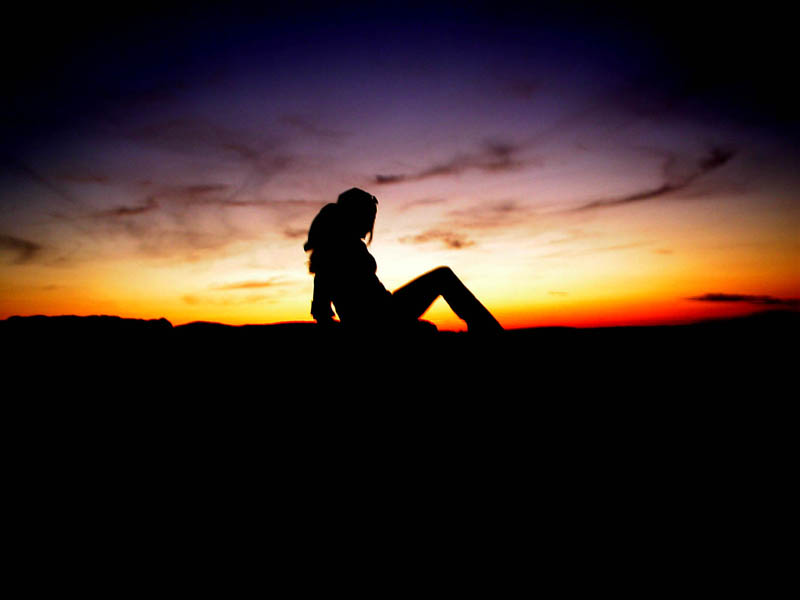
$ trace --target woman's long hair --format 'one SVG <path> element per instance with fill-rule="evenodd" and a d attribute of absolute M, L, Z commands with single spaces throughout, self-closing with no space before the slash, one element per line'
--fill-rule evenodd
<path fill-rule="evenodd" d="M 322 208 L 312 222 L 304 248 L 305 251 L 311 251 L 309 262 L 309 273 L 317 273 L 320 267 L 324 267 L 326 251 L 335 248 L 345 242 L 354 238 L 363 239 L 369 236 L 368 245 L 372 240 L 374 225 L 378 201 L 374 196 L 358 188 L 352 188 L 339 195 L 336 203 L 329 203 Z"/>

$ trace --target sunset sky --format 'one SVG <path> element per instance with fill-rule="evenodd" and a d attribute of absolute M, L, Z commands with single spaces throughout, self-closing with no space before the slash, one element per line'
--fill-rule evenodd
<path fill-rule="evenodd" d="M 18 7 L 2 45 L 6 90 L 0 108 L 0 319 L 13 315 L 107 314 L 136 318 L 168 318 L 174 325 L 199 320 L 235 324 L 309 320 L 312 284 L 302 247 L 310 222 L 319 209 L 349 187 L 362 187 L 380 200 L 372 251 L 381 281 L 390 290 L 439 265 L 449 265 L 507 328 L 546 325 L 588 326 L 678 322 L 800 305 L 800 134 L 794 41 L 790 20 L 766 3 L 755 13 L 736 13 L 731 5 L 670 4 L 657 12 L 615 3 L 599 10 L 582 3 L 527 4 L 525 9 L 503 4 L 314 4 L 172 3 L 139 3 L 123 16 L 72 5 L 53 12 Z M 445 329 L 464 329 L 440 299 L 425 317 Z"/>

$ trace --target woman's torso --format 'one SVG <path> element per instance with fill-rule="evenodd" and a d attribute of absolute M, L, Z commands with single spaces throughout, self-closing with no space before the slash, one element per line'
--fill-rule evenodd
<path fill-rule="evenodd" d="M 377 265 L 362 240 L 356 242 L 345 244 L 327 250 L 324 262 L 314 277 L 323 279 L 341 322 L 367 322 L 382 321 L 390 317 L 391 293 L 387 291 L 376 275 Z"/>

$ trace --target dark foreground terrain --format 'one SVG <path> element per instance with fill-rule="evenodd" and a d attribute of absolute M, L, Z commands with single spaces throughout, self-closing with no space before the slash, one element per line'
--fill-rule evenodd
<path fill-rule="evenodd" d="M 409 386 L 423 394 L 432 387 L 475 392 L 483 389 L 539 398 L 546 388 L 561 396 L 582 388 L 613 395 L 616 391 L 656 394 L 676 385 L 686 385 L 683 393 L 737 387 L 737 381 L 759 380 L 764 393 L 778 376 L 794 376 L 800 320 L 800 312 L 766 311 L 743 317 L 676 326 L 593 328 L 539 328 L 507 331 L 493 338 L 463 333 L 429 331 L 390 333 L 378 330 L 353 334 L 340 327 L 322 329 L 312 323 L 233 326 L 201 322 L 174 327 L 165 319 L 147 321 L 107 316 L 12 317 L 0 323 L 0 335 L 10 352 L 12 368 L 37 372 L 36 381 L 47 382 L 49 373 L 59 372 L 85 388 L 107 377 L 124 376 L 130 386 L 145 381 L 157 382 L 154 393 L 165 385 L 178 382 L 187 389 L 225 382 L 224 386 L 248 386 L 265 395 L 295 393 L 311 388 L 352 397 L 371 397 Z"/>
<path fill-rule="evenodd" d="M 578 546 L 596 562 L 620 545 L 632 551 L 651 546 L 707 569 L 710 543 L 738 554 L 740 545 L 763 547 L 743 522 L 752 519 L 768 532 L 782 530 L 780 510 L 792 481 L 799 313 L 769 312 L 744 318 L 683 326 L 586 329 L 553 328 L 510 331 L 491 339 L 447 332 L 389 336 L 379 330 L 353 337 L 341 329 L 324 331 L 309 323 L 232 327 L 202 322 L 176 327 L 164 320 L 140 321 L 106 317 L 13 317 L 0 323 L 4 359 L 4 422 L 8 452 L 7 481 L 15 515 L 25 514 L 26 537 L 38 544 L 44 534 L 63 539 L 62 554 L 74 553 L 74 541 L 101 534 L 95 546 L 106 549 L 106 539 L 139 541 L 148 554 L 166 532 L 191 543 L 211 535 L 209 521 L 267 544 L 275 528 L 287 527 L 301 543 L 332 530 L 332 540 L 349 539 L 354 521 L 418 552 L 432 534 L 459 544 L 499 536 L 485 547 L 515 548 L 524 541 L 559 557 Z"/>

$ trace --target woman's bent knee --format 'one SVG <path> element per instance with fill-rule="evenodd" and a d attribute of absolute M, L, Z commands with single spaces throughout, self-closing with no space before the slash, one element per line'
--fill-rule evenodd
<path fill-rule="evenodd" d="M 449 277 L 453 277 L 455 276 L 453 272 L 450 267 L 444 266 L 440 266 L 432 271 L 431 273 L 444 278 Z"/>

